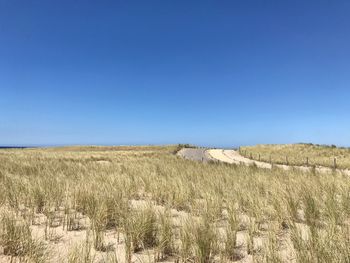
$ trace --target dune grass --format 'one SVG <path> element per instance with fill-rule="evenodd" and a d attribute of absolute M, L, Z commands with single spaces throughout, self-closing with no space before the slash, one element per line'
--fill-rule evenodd
<path fill-rule="evenodd" d="M 331 168 L 350 169 L 350 148 L 340 148 L 333 145 L 331 146 L 307 144 L 286 144 L 284 145 L 261 145 L 240 147 L 240 153 L 244 156 L 251 159 L 280 164 L 284 164 L 302 166 L 322 166 Z M 334 163 L 334 158 L 336 159 L 336 163 Z"/>
<path fill-rule="evenodd" d="M 286 171 L 275 168 L 271 170 L 216 163 L 203 163 L 184 160 L 173 154 L 176 146 L 146 148 L 100 149 L 79 147 L 63 149 L 40 149 L 0 150 L 0 216 L 0 246 L 4 260 L 21 257 L 29 262 L 51 262 L 56 252 L 55 247 L 63 243 L 59 238 L 53 238 L 48 234 L 37 240 L 32 230 L 41 227 L 48 233 L 56 229 L 63 229 L 62 235 L 68 236 L 72 232 L 87 231 L 80 245 L 68 246 L 66 262 L 100 262 L 132 262 L 134 256 L 147 252 L 149 256 L 144 261 L 165 260 L 183 262 L 229 262 L 249 259 L 258 262 L 349 262 L 350 250 L 349 220 L 350 216 L 350 189 L 349 178 L 340 174 L 305 173 L 295 170 Z M 40 224 L 40 218 L 46 219 Z"/>

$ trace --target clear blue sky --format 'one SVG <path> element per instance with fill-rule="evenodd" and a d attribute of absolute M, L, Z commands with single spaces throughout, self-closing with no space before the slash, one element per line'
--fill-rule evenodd
<path fill-rule="evenodd" d="M 0 0 L 0 145 L 121 144 L 152 144 L 189 143 L 212 146 L 225 146 L 266 143 L 314 142 L 350 146 L 350 1 L 245 1 L 221 1 L 115 0 L 111 1 L 61 0 L 57 1 L 39 0 Z"/>

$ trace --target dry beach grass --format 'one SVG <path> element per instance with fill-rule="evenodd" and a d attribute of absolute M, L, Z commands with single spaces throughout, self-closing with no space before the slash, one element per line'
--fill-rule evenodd
<path fill-rule="evenodd" d="M 187 262 L 349 262 L 350 258 L 350 190 L 349 177 L 338 173 L 322 174 L 297 170 L 267 169 L 218 163 L 204 163 L 185 160 L 173 154 L 177 150 L 176 146 L 161 147 L 77 147 L 42 149 L 0 150 L 0 262 L 72 262 L 152 262 L 156 261 Z"/>

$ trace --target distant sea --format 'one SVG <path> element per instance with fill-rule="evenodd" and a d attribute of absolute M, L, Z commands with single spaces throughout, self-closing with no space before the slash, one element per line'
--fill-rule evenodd
<path fill-rule="evenodd" d="M 34 147 L 22 146 L 0 146 L 0 149 L 21 149 L 28 148 L 32 148 Z"/>

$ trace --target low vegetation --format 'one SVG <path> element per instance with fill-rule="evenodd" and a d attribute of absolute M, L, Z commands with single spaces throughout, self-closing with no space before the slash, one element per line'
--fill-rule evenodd
<path fill-rule="evenodd" d="M 152 262 L 156 261 L 187 262 L 350 262 L 350 186 L 348 177 L 339 173 L 329 174 L 313 172 L 307 173 L 298 170 L 266 169 L 217 163 L 204 163 L 185 160 L 173 154 L 177 146 L 163 147 L 128 147 L 124 148 L 80 147 L 40 149 L 0 150 L 0 262 Z"/>
<path fill-rule="evenodd" d="M 285 145 L 261 145 L 240 147 L 240 154 L 251 159 L 280 164 L 286 164 L 300 166 L 321 166 L 333 168 L 335 167 L 341 169 L 350 169 L 350 148 L 338 147 L 334 145 L 329 146 L 325 145 L 303 144 L 287 144 Z"/>

